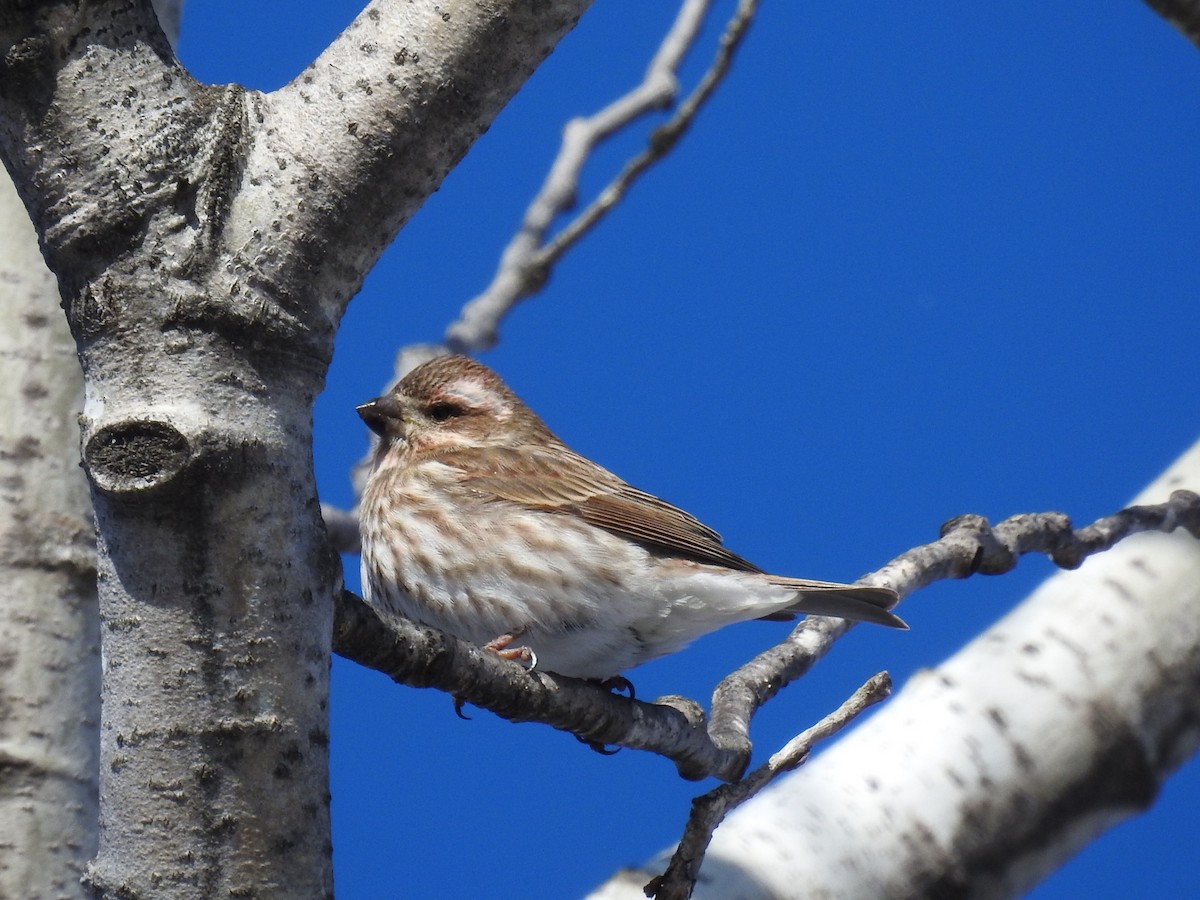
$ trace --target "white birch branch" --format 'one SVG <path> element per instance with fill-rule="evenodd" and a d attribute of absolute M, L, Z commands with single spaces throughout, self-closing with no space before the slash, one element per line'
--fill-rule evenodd
<path fill-rule="evenodd" d="M 691 895 L 710 841 L 715 830 L 730 812 L 749 800 L 786 773 L 794 770 L 807 761 L 815 745 L 838 734 L 867 709 L 890 696 L 892 689 L 890 677 L 884 672 L 872 677 L 836 710 L 791 740 L 764 763 L 737 782 L 723 785 L 695 799 L 683 836 L 665 872 L 647 885 L 646 892 L 661 900 L 687 900 Z"/>
<path fill-rule="evenodd" d="M 1169 535 L 1140 535 L 1047 580 L 1029 599 L 945 663 L 916 675 L 884 709 L 833 747 L 732 814 L 714 836 L 694 896 L 760 898 L 810 896 L 895 898 L 939 895 L 1009 897 L 1021 895 L 1103 831 L 1151 806 L 1163 781 L 1198 749 L 1200 722 L 1200 541 L 1181 530 Z M 1200 488 L 1200 443 L 1141 494 L 1136 503 L 1161 502 L 1172 490 Z M 608 899 L 642 897 L 642 886 L 665 869 L 666 854 L 637 870 L 622 872 L 591 896 Z"/>
<path fill-rule="evenodd" d="M 547 0 L 534 4 L 516 0 L 374 0 L 300 76 L 272 95 L 249 95 L 248 115 L 258 125 L 245 162 L 253 176 L 236 198 L 231 216 L 246 224 L 229 242 L 242 262 L 235 278 L 274 278 L 279 270 L 304 272 L 309 282 L 306 293 L 325 321 L 311 319 L 313 325 L 333 328 L 364 276 L 399 231 L 589 5 L 592 0 Z M 281 249 L 258 239 L 264 227 L 305 236 L 295 246 Z"/>

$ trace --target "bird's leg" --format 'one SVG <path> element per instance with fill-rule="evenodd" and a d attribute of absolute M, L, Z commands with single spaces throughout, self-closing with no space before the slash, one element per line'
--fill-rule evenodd
<path fill-rule="evenodd" d="M 510 645 L 525 633 L 526 628 L 520 628 L 508 633 L 503 634 L 483 645 L 483 649 L 496 654 L 502 658 L 520 662 L 531 672 L 537 667 L 537 657 L 533 650 L 527 646 L 511 647 Z"/>

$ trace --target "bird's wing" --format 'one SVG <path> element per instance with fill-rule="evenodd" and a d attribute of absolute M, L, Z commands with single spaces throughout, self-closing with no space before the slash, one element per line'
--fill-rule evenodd
<path fill-rule="evenodd" d="M 462 472 L 460 485 L 482 495 L 490 495 L 540 511 L 578 515 L 591 524 L 641 544 L 650 549 L 695 561 L 744 571 L 761 572 L 759 568 L 724 547 L 719 534 L 683 510 L 635 488 L 607 470 L 563 446 L 540 447 L 524 446 L 517 448 L 473 448 L 440 454 L 437 460 Z"/>

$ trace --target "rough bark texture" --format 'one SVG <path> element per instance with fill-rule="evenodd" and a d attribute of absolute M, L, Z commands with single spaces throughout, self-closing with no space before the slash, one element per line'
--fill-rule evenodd
<path fill-rule="evenodd" d="M 18 4 L 0 11 L 0 148 L 58 279 L 85 374 L 82 448 L 97 518 L 102 641 L 104 646 L 100 847 L 90 878 L 100 894 L 115 896 L 319 896 L 331 892 L 327 780 L 327 702 L 330 631 L 341 566 L 326 545 L 312 474 L 311 409 L 323 380 L 339 315 L 378 254 L 578 16 L 587 2 L 375 2 L 297 82 L 270 96 L 199 84 L 179 67 L 146 2 Z"/>
<path fill-rule="evenodd" d="M 0 173 L 0 382 L 7 388 L 0 398 L 0 575 L 6 588 L 0 595 L 0 897 L 65 898 L 86 896 L 80 879 L 96 848 L 100 660 L 92 527 L 86 481 L 79 467 L 77 413 L 83 396 L 82 379 L 71 337 L 60 312 L 57 284 L 43 262 L 32 225 L 7 176 Z"/>
<path fill-rule="evenodd" d="M 803 895 L 821 897 L 1019 897 L 1104 830 L 1150 807 L 1162 783 L 1200 744 L 1200 541 L 1179 530 L 1171 535 L 1137 534 L 1072 571 L 1052 576 L 1024 603 L 944 664 L 915 676 L 886 707 L 826 753 L 733 813 L 716 832 L 694 896 L 761 898 Z M 1196 445 L 1134 502 L 1158 503 L 1175 489 L 1200 487 L 1200 445 Z M 622 873 L 592 896 L 609 898 L 641 896 L 641 887 L 666 864 L 661 858 L 641 869 Z"/>

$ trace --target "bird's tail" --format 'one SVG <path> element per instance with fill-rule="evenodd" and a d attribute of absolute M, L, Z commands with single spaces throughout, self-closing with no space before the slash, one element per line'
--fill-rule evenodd
<path fill-rule="evenodd" d="M 898 595 L 890 588 L 857 586 L 778 576 L 765 576 L 772 584 L 797 591 L 800 595 L 799 600 L 781 614 L 763 618 L 790 618 L 790 613 L 800 613 L 835 617 L 849 620 L 867 622 L 907 630 L 907 624 L 889 610 L 898 602 Z"/>

